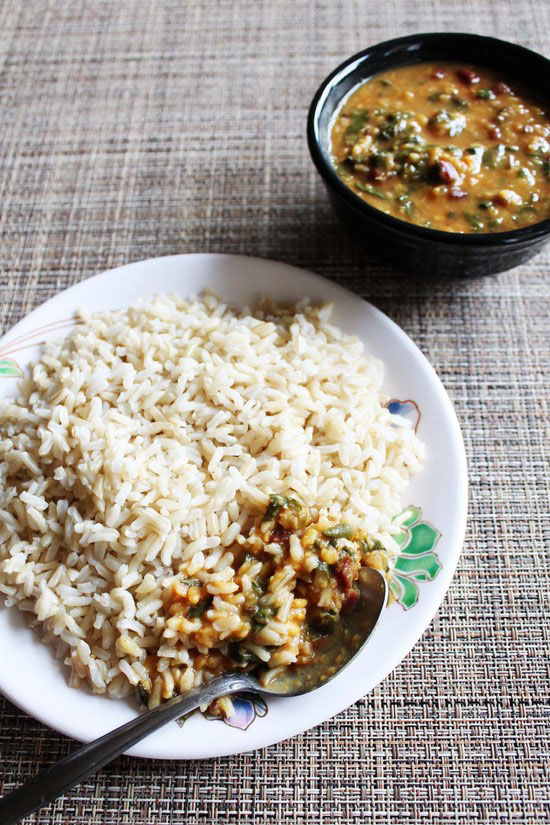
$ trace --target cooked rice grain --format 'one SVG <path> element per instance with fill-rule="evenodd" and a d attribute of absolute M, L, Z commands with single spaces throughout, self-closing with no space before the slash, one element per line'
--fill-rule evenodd
<path fill-rule="evenodd" d="M 70 685 L 86 680 L 96 692 L 118 697 L 147 682 L 149 654 L 158 654 L 151 703 L 212 677 L 206 655 L 240 633 L 243 599 L 249 598 L 254 569 L 243 573 L 240 588 L 234 581 L 232 546 L 243 545 L 252 522 L 274 493 L 296 494 L 328 522 L 346 521 L 378 539 L 390 557 L 397 552 L 392 517 L 401 510 L 401 497 L 410 475 L 422 466 L 422 446 L 406 422 L 390 415 L 381 396 L 382 364 L 364 355 L 361 342 L 329 324 L 330 307 L 311 307 L 305 300 L 293 308 L 265 305 L 254 311 L 233 311 L 214 295 L 206 292 L 200 301 L 161 295 L 120 312 L 88 317 L 66 340 L 46 345 L 44 354 L 21 383 L 18 398 L 4 403 L 0 413 L 0 589 L 7 603 L 31 613 L 33 623 L 71 669 Z M 275 654 L 250 641 L 247 646 L 258 658 L 277 666 L 295 662 L 297 639 L 292 599 L 294 569 L 286 563 L 269 583 L 278 615 L 259 634 L 266 644 L 276 646 Z M 165 615 L 163 593 L 181 576 L 196 577 L 213 599 L 211 608 L 193 620 Z M 290 550 L 295 563 L 303 562 L 304 549 L 294 540 Z M 314 570 L 319 560 L 306 552 L 305 570 Z M 282 548 L 272 543 L 266 549 L 276 557 Z"/>

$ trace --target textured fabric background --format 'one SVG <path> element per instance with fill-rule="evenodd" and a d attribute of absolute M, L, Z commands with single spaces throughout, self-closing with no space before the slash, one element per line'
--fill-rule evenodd
<path fill-rule="evenodd" d="M 0 333 L 56 292 L 101 270 L 146 257 L 194 251 L 224 251 L 275 258 L 312 269 L 370 299 L 409 333 L 437 369 L 457 409 L 468 452 L 471 482 L 469 527 L 459 570 L 439 613 L 414 650 L 378 689 L 327 724 L 266 750 L 202 763 L 148 762 L 122 757 L 55 805 L 25 821 L 47 825 L 158 825 L 186 823 L 324 823 L 541 823 L 550 817 L 548 686 L 549 514 L 548 415 L 549 386 L 548 253 L 511 272 L 481 280 L 418 282 L 355 250 L 336 223 L 308 155 L 304 132 L 308 102 L 326 73 L 352 52 L 387 37 L 424 30 L 466 30 L 509 38 L 550 56 L 550 5 L 542 0 L 385 0 L 381 2 L 245 0 L 111 0 L 4 0 L 0 7 L 0 233 Z M 40 725 L 0 698 L 0 791 L 6 792 L 73 748 L 72 743 Z"/>

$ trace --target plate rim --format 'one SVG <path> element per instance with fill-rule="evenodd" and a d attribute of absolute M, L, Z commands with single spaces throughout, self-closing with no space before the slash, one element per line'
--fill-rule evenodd
<path fill-rule="evenodd" d="M 62 290 L 44 302 L 35 307 L 0 337 L 0 347 L 6 347 L 10 339 L 36 315 L 57 303 L 62 296 L 78 294 L 83 285 L 150 265 L 161 266 L 165 263 L 185 263 L 191 260 L 206 260 L 222 265 L 227 262 L 249 266 L 253 263 L 263 267 L 283 268 L 294 272 L 297 278 L 305 278 L 316 283 L 322 292 L 324 286 L 341 297 L 361 302 L 382 324 L 387 325 L 397 339 L 425 369 L 446 412 L 446 422 L 451 427 L 461 483 L 456 502 L 457 522 L 449 548 L 449 555 L 438 577 L 441 585 L 439 592 L 423 605 L 423 618 L 417 624 L 422 627 L 411 635 L 404 653 L 398 647 L 385 658 L 381 677 L 356 698 L 336 708 L 331 705 L 330 710 L 312 723 L 300 724 L 291 732 L 280 735 L 273 731 L 258 744 L 247 743 L 244 738 L 234 747 L 223 747 L 214 753 L 176 755 L 172 752 L 148 752 L 141 747 L 145 739 L 126 753 L 141 758 L 186 760 L 223 757 L 248 752 L 292 738 L 327 721 L 358 701 L 383 681 L 410 652 L 430 625 L 449 589 L 461 554 L 466 529 L 468 504 L 468 472 L 465 446 L 457 416 L 446 389 L 434 368 L 411 337 L 394 321 L 377 307 L 356 293 L 324 276 L 282 261 L 251 256 L 204 252 L 176 254 L 137 260 L 94 274 Z M 84 738 L 71 733 L 71 723 L 65 724 L 63 719 L 53 719 L 47 712 L 39 710 L 27 701 L 20 700 L 2 686 L 0 673 L 0 692 L 11 702 L 30 716 L 58 732 L 81 741 L 90 741 L 95 737 Z M 205 286 L 181 291 L 184 296 L 194 294 Z M 0 602 L 1 613 L 16 611 Z M 89 692 L 89 697 L 96 699 L 107 699 Z M 182 270 L 182 280 L 189 276 Z M 134 301 L 133 296 L 125 306 Z"/>

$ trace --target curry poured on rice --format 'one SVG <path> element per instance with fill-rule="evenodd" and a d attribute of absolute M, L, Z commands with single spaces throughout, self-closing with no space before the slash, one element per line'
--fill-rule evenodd
<path fill-rule="evenodd" d="M 269 504 L 263 516 L 252 529 L 248 538 L 228 551 L 225 559 L 235 570 L 235 576 L 220 585 L 223 603 L 208 591 L 199 572 L 195 577 L 181 576 L 171 583 L 163 598 L 166 618 L 162 639 L 173 640 L 181 633 L 195 647 L 192 654 L 192 669 L 206 671 L 209 677 L 240 668 L 262 668 L 261 680 L 268 684 L 286 665 L 305 665 L 314 658 L 316 642 L 332 632 L 336 623 L 356 606 L 360 594 L 354 585 L 362 566 L 374 567 L 385 572 L 389 570 L 389 560 L 382 544 L 345 523 L 333 523 L 323 514 L 313 520 L 307 507 L 294 498 L 280 495 L 271 495 Z M 141 684 L 143 698 L 151 708 L 188 686 L 187 666 L 157 672 L 158 658 L 152 655 L 147 661 L 150 675 Z"/>

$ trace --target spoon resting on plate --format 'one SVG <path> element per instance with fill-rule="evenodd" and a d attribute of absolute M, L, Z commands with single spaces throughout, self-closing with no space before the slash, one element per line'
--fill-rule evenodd
<path fill-rule="evenodd" d="M 261 674 L 248 671 L 235 671 L 224 674 L 207 683 L 169 700 L 88 744 L 82 746 L 0 800 L 0 824 L 13 825 L 37 809 L 47 805 L 169 721 L 179 718 L 220 697 L 245 691 L 267 695 L 289 697 L 306 694 L 324 685 L 342 672 L 364 647 L 377 624 L 387 600 L 388 589 L 385 577 L 377 569 L 365 567 L 361 570 L 358 581 L 360 598 L 353 611 L 337 624 L 332 634 L 324 637 L 318 642 L 314 656 L 308 664 L 286 668 L 284 673 L 264 686 L 261 681 Z"/>

